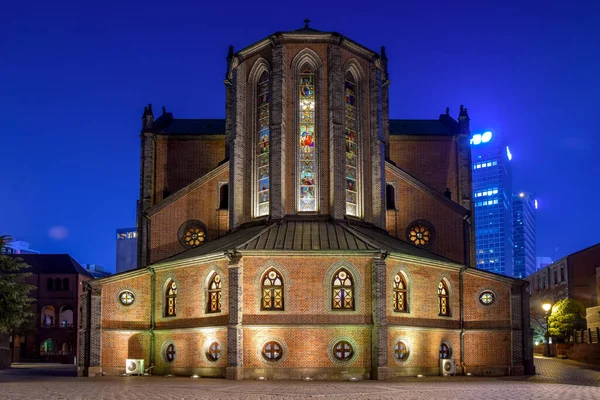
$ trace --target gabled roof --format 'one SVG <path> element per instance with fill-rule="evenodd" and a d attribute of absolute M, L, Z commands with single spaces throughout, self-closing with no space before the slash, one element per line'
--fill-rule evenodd
<path fill-rule="evenodd" d="M 25 271 L 37 274 L 80 274 L 92 278 L 94 277 L 84 268 L 80 265 L 68 254 L 19 254 L 10 256 L 23 259 L 26 264 L 32 266 Z"/>

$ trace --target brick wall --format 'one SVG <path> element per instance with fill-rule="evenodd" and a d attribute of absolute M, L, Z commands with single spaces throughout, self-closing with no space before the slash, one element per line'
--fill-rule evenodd
<path fill-rule="evenodd" d="M 400 327 L 390 327 L 388 331 L 388 341 L 390 349 L 388 360 L 388 367 L 393 368 L 401 367 L 405 373 L 401 371 L 395 371 L 393 375 L 413 374 L 417 370 L 430 374 L 437 374 L 439 370 L 439 349 L 441 344 L 445 343 L 449 346 L 451 353 L 450 357 L 459 361 L 460 357 L 460 331 L 438 330 L 433 329 L 427 330 L 415 328 L 415 329 Z M 410 352 L 408 358 L 404 361 L 397 360 L 394 351 L 394 347 L 399 341 L 403 341 L 407 345 Z"/>
<path fill-rule="evenodd" d="M 142 275 L 111 282 L 104 285 L 102 292 L 102 324 L 103 328 L 135 329 L 148 329 L 150 325 L 151 289 L 151 278 L 149 272 Z M 130 305 L 123 305 L 119 300 L 119 294 L 124 290 L 130 290 L 134 295 L 134 302 Z"/>

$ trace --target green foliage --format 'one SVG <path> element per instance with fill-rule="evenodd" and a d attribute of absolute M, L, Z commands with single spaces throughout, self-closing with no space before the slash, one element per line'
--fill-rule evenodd
<path fill-rule="evenodd" d="M 585 307 L 579 302 L 573 299 L 567 298 L 557 302 L 552 308 L 551 314 L 548 319 L 549 325 L 549 334 L 553 337 L 565 339 L 569 337 L 572 333 L 573 329 L 581 329 L 585 328 L 585 319 L 583 316 L 585 312 Z"/>
<path fill-rule="evenodd" d="M 34 300 L 28 294 L 36 287 L 25 283 L 25 279 L 32 274 L 23 271 L 30 267 L 22 261 L 22 259 L 2 254 L 2 251 L 9 240 L 8 236 L 0 236 L 0 332 L 12 332 L 20 328 L 35 316 L 31 311 L 31 304 Z"/>

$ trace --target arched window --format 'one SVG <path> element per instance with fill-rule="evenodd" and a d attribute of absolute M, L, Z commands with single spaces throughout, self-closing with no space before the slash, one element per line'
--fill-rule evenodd
<path fill-rule="evenodd" d="M 337 310 L 354 310 L 353 282 L 351 274 L 346 269 L 340 269 L 334 276 L 332 282 L 332 309 Z"/>
<path fill-rule="evenodd" d="M 395 196 L 395 190 L 394 186 L 390 184 L 386 184 L 386 208 L 389 210 L 394 210 L 396 209 Z"/>
<path fill-rule="evenodd" d="M 64 306 L 60 309 L 59 318 L 59 323 L 61 328 L 72 328 L 73 326 L 73 311 L 71 306 Z"/>
<path fill-rule="evenodd" d="M 451 350 L 450 346 L 446 343 L 442 342 L 440 345 L 439 350 L 439 358 L 442 359 L 449 359 L 451 356 Z"/>
<path fill-rule="evenodd" d="M 63 290 L 68 291 L 69 289 L 69 279 L 67 278 L 63 278 L 62 282 L 62 286 Z"/>
<path fill-rule="evenodd" d="M 177 286 L 174 280 L 170 280 L 167 285 L 165 296 L 165 316 L 167 317 L 176 316 L 176 310 L 177 290 Z"/>
<path fill-rule="evenodd" d="M 345 143 L 346 165 L 345 173 L 346 185 L 346 215 L 359 216 L 358 201 L 358 175 L 357 171 L 358 161 L 358 133 L 357 120 L 356 97 L 356 83 L 353 74 L 347 71 L 345 78 L 345 93 L 344 97 L 345 111 Z"/>
<path fill-rule="evenodd" d="M 299 78 L 299 118 L 300 124 L 299 139 L 300 143 L 299 166 L 299 197 L 298 210 L 302 212 L 306 212 L 317 211 L 317 183 L 316 179 L 317 171 L 317 160 L 315 148 L 316 137 L 315 126 L 316 121 L 315 116 L 315 75 L 311 68 L 303 68 Z"/>
<path fill-rule="evenodd" d="M 207 313 L 214 313 L 221 312 L 222 294 L 222 283 L 219 273 L 214 272 L 209 283 L 208 288 L 208 296 Z"/>
<path fill-rule="evenodd" d="M 438 310 L 440 316 L 450 316 L 449 295 L 448 289 L 446 284 L 444 280 L 441 280 L 438 285 Z"/>
<path fill-rule="evenodd" d="M 257 216 L 269 215 L 270 187 L 270 167 L 269 169 L 270 160 L 269 156 L 270 150 L 270 114 L 269 105 L 270 101 L 269 88 L 269 76 L 267 71 L 264 71 L 259 79 L 257 86 L 257 121 L 256 125 L 258 134 L 256 165 L 257 175 L 257 197 L 258 201 Z"/>
<path fill-rule="evenodd" d="M 284 310 L 284 291 L 283 280 L 279 272 L 274 269 L 270 269 L 265 273 L 261 285 L 262 289 L 261 310 Z"/>
<path fill-rule="evenodd" d="M 54 289 L 54 279 L 52 278 L 47 278 L 47 290 L 49 291 L 53 291 Z"/>
<path fill-rule="evenodd" d="M 408 312 L 407 292 L 407 288 L 406 281 L 404 277 L 401 273 L 397 273 L 394 278 L 393 287 L 393 306 L 394 312 Z"/>
<path fill-rule="evenodd" d="M 60 291 L 62 290 L 61 279 L 59 278 L 55 278 L 55 285 L 54 283 L 55 290 Z"/>
<path fill-rule="evenodd" d="M 41 310 L 41 327 L 44 328 L 50 328 L 55 327 L 55 323 L 56 311 L 53 305 L 46 305 L 48 306 L 44 306 Z"/>
<path fill-rule="evenodd" d="M 228 196 L 229 198 L 229 186 L 228 184 L 224 184 L 220 186 L 219 191 L 219 209 L 224 210 L 228 209 L 229 201 Z"/>

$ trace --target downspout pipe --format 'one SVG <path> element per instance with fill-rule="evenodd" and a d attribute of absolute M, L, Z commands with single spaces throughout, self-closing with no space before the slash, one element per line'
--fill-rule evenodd
<path fill-rule="evenodd" d="M 461 364 L 463 367 L 463 373 L 465 372 L 464 355 L 464 337 L 465 333 L 464 316 L 464 296 L 463 289 L 464 291 L 464 286 L 463 282 L 464 278 L 463 274 L 467 269 L 467 267 L 462 267 L 459 273 L 459 294 L 460 316 L 460 356 Z"/>
<path fill-rule="evenodd" d="M 155 327 L 155 312 L 156 278 L 154 269 L 150 266 L 148 269 L 150 273 L 151 281 L 151 299 L 150 322 L 150 327 L 149 331 L 150 335 L 150 367 L 155 367 L 155 335 L 154 331 Z"/>

